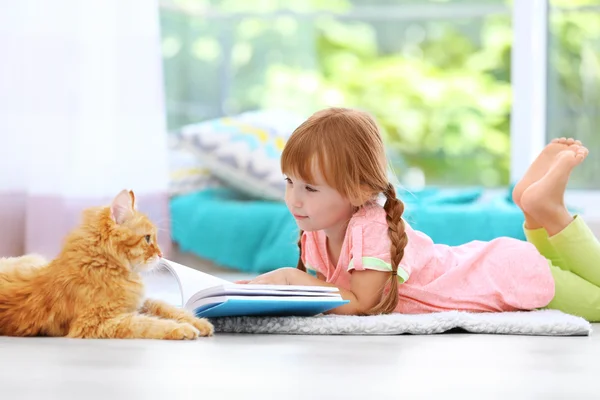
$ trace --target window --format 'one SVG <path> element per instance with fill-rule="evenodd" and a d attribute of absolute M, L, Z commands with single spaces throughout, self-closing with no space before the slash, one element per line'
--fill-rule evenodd
<path fill-rule="evenodd" d="M 383 128 L 391 159 L 405 185 L 480 186 L 500 189 L 517 180 L 549 138 L 575 135 L 593 150 L 585 165 L 574 173 L 571 193 L 595 198 L 600 182 L 592 173 L 600 168 L 600 134 L 595 133 L 600 101 L 600 0 L 461 1 L 373 0 L 272 0 L 245 2 L 238 0 L 162 0 L 161 13 L 168 116 L 170 128 L 205 119 L 268 107 L 288 108 L 304 115 L 330 104 L 363 108 L 373 113 Z"/>
<path fill-rule="evenodd" d="M 179 2 L 174 0 L 161 6 L 169 126 L 174 127 L 208 118 L 267 107 L 285 108 L 306 115 L 328 105 L 359 107 L 373 113 L 383 129 L 392 162 L 399 176 L 409 188 L 425 184 L 457 186 L 481 185 L 494 187 L 508 185 L 510 162 L 509 122 L 511 100 L 510 75 L 510 50 L 512 38 L 510 9 L 501 0 L 472 3 L 457 1 L 444 2 L 339 0 L 320 1 L 298 0 L 252 2 L 232 1 L 193 1 Z"/>

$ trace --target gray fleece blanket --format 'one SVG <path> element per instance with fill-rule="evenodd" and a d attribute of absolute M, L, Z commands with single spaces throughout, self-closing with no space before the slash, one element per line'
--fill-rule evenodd
<path fill-rule="evenodd" d="M 540 310 L 528 312 L 472 313 L 453 311 L 428 314 L 411 315 L 395 314 L 365 317 L 324 315 L 313 317 L 228 317 L 211 319 L 217 332 L 228 333 L 277 334 L 312 335 L 362 335 L 437 334 L 453 330 L 465 331 L 472 333 L 522 335 L 563 336 L 586 336 L 591 334 L 592 330 L 591 324 L 581 318 L 553 310 Z"/>

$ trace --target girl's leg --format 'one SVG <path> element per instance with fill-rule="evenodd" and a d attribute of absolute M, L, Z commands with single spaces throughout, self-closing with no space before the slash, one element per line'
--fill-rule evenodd
<path fill-rule="evenodd" d="M 514 203 L 522 210 L 525 218 L 524 231 L 527 240 L 535 246 L 541 254 L 551 261 L 556 266 L 562 267 L 563 263 L 552 247 L 548 240 L 548 233 L 538 221 L 529 214 L 521 204 L 523 195 L 527 189 L 545 176 L 548 172 L 555 161 L 556 156 L 562 151 L 569 150 L 576 152 L 582 144 L 581 142 L 572 138 L 559 138 L 553 140 L 544 148 L 528 169 L 521 180 L 516 184 L 513 190 L 512 195 Z"/>
<path fill-rule="evenodd" d="M 548 258 L 558 261 L 555 265 L 574 273 L 600 287 L 600 244 L 581 218 L 571 216 L 564 204 L 564 193 L 572 170 L 584 160 L 588 153 L 586 148 L 579 146 L 575 146 L 577 151 L 564 151 L 558 154 L 546 175 L 526 189 L 522 197 L 521 203 L 524 209 L 538 221 L 548 233 L 548 242 L 554 249 L 555 253 Z"/>
<path fill-rule="evenodd" d="M 543 228 L 533 229 L 529 229 L 524 224 L 524 233 L 526 238 L 528 242 L 532 243 L 543 256 L 552 262 L 553 265 L 564 269 L 566 268 L 565 264 L 563 260 L 550 242 L 549 237 L 547 231 Z"/>
<path fill-rule="evenodd" d="M 600 243 L 585 223 L 581 216 L 575 216 L 572 222 L 559 233 L 549 238 L 549 242 L 555 250 L 562 262 L 562 268 L 575 274 L 595 285 L 600 287 Z"/>
<path fill-rule="evenodd" d="M 544 308 L 551 309 L 555 309 L 573 315 L 579 316 L 591 322 L 600 322 L 600 288 L 577 275 L 571 272 L 563 270 L 556 266 L 550 265 L 551 271 L 555 281 L 555 296 L 549 304 Z"/>
<path fill-rule="evenodd" d="M 548 240 L 561 260 L 564 270 L 551 264 L 551 270 L 554 277 L 556 290 L 554 298 L 546 307 L 557 309 L 567 313 L 581 316 L 592 322 L 600 322 L 600 245 L 581 217 L 572 217 L 564 205 L 564 193 L 572 170 L 586 158 L 588 151 L 583 146 L 573 145 L 573 151 L 563 151 L 557 154 L 547 173 L 523 192 L 520 203 L 524 210 L 548 232 Z"/>

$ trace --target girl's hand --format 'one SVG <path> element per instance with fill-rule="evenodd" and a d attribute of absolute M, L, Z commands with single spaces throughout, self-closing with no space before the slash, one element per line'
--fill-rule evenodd
<path fill-rule="evenodd" d="M 292 274 L 297 269 L 293 268 L 280 268 L 259 276 L 251 280 L 241 280 L 234 282 L 240 284 L 254 284 L 277 285 L 291 285 L 290 278 Z"/>

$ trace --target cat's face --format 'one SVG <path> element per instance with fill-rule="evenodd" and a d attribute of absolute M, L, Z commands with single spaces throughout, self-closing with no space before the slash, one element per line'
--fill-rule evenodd
<path fill-rule="evenodd" d="M 113 232 L 110 236 L 111 245 L 120 257 L 125 257 L 129 262 L 130 266 L 133 270 L 141 272 L 152 269 L 157 266 L 162 256 L 162 253 L 157 242 L 157 228 L 145 215 L 136 210 L 135 203 L 135 197 L 133 192 L 124 190 L 116 196 L 111 205 L 111 217 L 115 224 Z"/>

